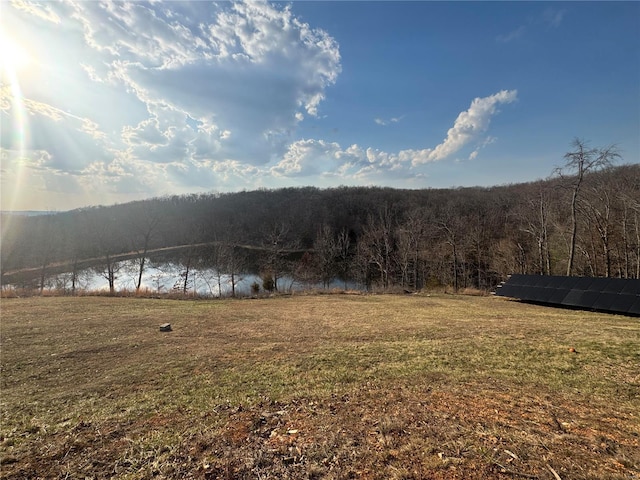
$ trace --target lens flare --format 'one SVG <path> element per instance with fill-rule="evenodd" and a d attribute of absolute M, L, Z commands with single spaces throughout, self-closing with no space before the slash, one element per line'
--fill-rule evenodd
<path fill-rule="evenodd" d="M 16 72 L 28 67 L 31 62 L 31 57 L 26 49 L 2 32 L 0 32 L 0 50 L 1 54 L 0 61 L 0 68 L 4 71 L 9 71 Z"/>
<path fill-rule="evenodd" d="M 2 143 L 9 148 L 2 148 L 2 163 L 15 164 L 15 177 L 12 181 L 11 187 L 13 194 L 8 209 L 13 210 L 17 203 L 19 194 L 23 191 L 25 155 L 26 151 L 27 119 L 25 112 L 23 97 L 17 73 L 30 65 L 31 59 L 27 51 L 5 34 L 0 31 L 0 72 L 1 76 L 0 97 L 0 109 L 4 112 L 10 114 L 12 119 L 9 135 L 5 137 L 6 132 L 2 132 L 3 139 Z"/>

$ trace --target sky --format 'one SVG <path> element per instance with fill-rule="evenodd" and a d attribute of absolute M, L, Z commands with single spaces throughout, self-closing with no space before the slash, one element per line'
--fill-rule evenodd
<path fill-rule="evenodd" d="M 411 189 L 501 185 L 548 178 L 578 137 L 595 147 L 617 144 L 625 163 L 640 163 L 640 2 L 502 2 L 352 1 L 237 2 L 47 1 L 3 0 L 0 4 L 0 42 L 2 81 L 0 88 L 0 209 L 61 211 L 175 194 L 222 192 L 298 186 L 386 186 Z"/>

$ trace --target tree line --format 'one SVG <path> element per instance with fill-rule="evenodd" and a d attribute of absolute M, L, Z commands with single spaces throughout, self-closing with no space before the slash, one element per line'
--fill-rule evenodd
<path fill-rule="evenodd" d="M 407 190 L 375 187 L 295 188 L 160 197 L 107 207 L 103 206 L 30 217 L 3 214 L 1 260 L 2 284 L 42 290 L 50 276 L 63 270 L 69 273 L 69 292 L 76 290 L 76 275 L 89 265 L 106 278 L 113 293 L 123 257 L 136 267 L 136 289 L 140 289 L 150 259 L 163 256 L 182 265 L 186 293 L 190 270 L 205 266 L 231 279 L 232 295 L 242 272 L 259 272 L 264 290 L 283 289 L 282 278 L 293 278 L 299 282 L 327 286 L 337 279 L 371 289 L 402 289 L 411 291 L 436 287 L 491 289 L 512 273 L 640 278 L 640 164 L 614 166 L 619 157 L 614 147 L 592 148 L 584 141 L 575 140 L 563 163 L 548 179 L 528 183 L 489 187 Z"/>

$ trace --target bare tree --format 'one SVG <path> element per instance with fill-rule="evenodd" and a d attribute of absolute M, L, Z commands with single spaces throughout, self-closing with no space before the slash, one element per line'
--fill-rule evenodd
<path fill-rule="evenodd" d="M 388 206 L 384 206 L 378 213 L 377 217 L 370 215 L 359 240 L 358 248 L 362 261 L 366 262 L 369 280 L 373 274 L 377 275 L 380 285 L 383 289 L 387 289 L 390 285 L 392 269 L 393 240 L 393 227 L 391 210 Z M 375 267 L 374 271 L 369 267 Z"/>
<path fill-rule="evenodd" d="M 110 295 L 115 295 L 115 285 L 121 265 L 114 257 L 119 253 L 123 252 L 123 240 L 118 229 L 117 220 L 112 210 L 102 207 L 87 213 L 84 217 L 84 227 L 89 234 L 88 240 L 93 244 L 99 256 L 100 260 L 93 269 L 108 282 Z"/>
<path fill-rule="evenodd" d="M 619 194 L 621 203 L 623 248 L 624 250 L 623 256 L 624 260 L 622 271 L 625 278 L 640 278 L 640 200 L 634 198 L 626 192 Z M 632 258 L 635 258 L 635 269 L 632 265 Z"/>
<path fill-rule="evenodd" d="M 323 288 L 328 288 L 337 271 L 336 260 L 339 253 L 338 248 L 338 243 L 330 226 L 324 223 L 318 230 L 314 243 L 315 261 L 316 269 L 323 284 Z"/>
<path fill-rule="evenodd" d="M 349 276 L 350 268 L 351 245 L 351 241 L 349 233 L 346 229 L 342 229 L 338 235 L 336 243 L 337 255 L 337 271 L 344 283 L 345 291 L 347 287 L 347 280 Z"/>
<path fill-rule="evenodd" d="M 452 261 L 452 269 L 454 289 L 457 292 L 459 288 L 460 264 L 460 249 L 464 236 L 464 226 L 460 217 L 459 209 L 454 208 L 452 205 L 448 205 L 440 214 L 439 223 L 440 231 L 446 244 L 451 247 Z"/>
<path fill-rule="evenodd" d="M 640 234 L 638 222 L 638 217 L 640 213 L 640 169 L 624 166 L 611 178 L 614 185 L 614 195 L 616 200 L 618 213 L 621 218 L 621 245 L 618 245 L 618 268 L 620 276 L 626 278 L 639 278 L 637 271 L 640 267 Z M 635 258 L 636 267 L 632 266 Z"/>
<path fill-rule="evenodd" d="M 420 251 L 426 228 L 426 224 L 423 212 L 416 210 L 409 213 L 407 220 L 400 225 L 396 232 L 397 258 L 401 280 L 401 285 L 405 288 L 419 289 Z"/>
<path fill-rule="evenodd" d="M 37 242 L 33 252 L 40 265 L 40 278 L 39 285 L 40 295 L 43 294 L 47 277 L 47 268 L 52 259 L 54 243 L 50 239 L 54 237 L 54 228 L 53 219 L 51 213 L 38 218 L 38 227 L 36 231 L 36 238 Z"/>
<path fill-rule="evenodd" d="M 139 292 L 142 282 L 143 274 L 146 264 L 148 251 L 153 238 L 156 234 L 161 221 L 162 216 L 158 204 L 149 202 L 140 203 L 138 208 L 134 208 L 129 212 L 128 225 L 128 230 L 133 251 L 137 252 L 137 256 L 136 263 L 138 268 L 137 277 L 135 284 L 136 292 Z"/>
<path fill-rule="evenodd" d="M 242 278 L 242 274 L 245 264 L 245 257 L 242 251 L 237 244 L 237 236 L 231 226 L 227 226 L 223 233 L 216 234 L 211 246 L 208 248 L 206 258 L 203 259 L 207 266 L 214 270 L 213 277 L 216 281 L 218 294 L 221 296 L 223 291 L 222 287 L 223 279 L 228 283 L 231 288 L 230 296 L 235 297 L 237 285 Z"/>
<path fill-rule="evenodd" d="M 567 152 L 564 156 L 565 162 L 564 166 L 556 169 L 556 173 L 564 180 L 566 186 L 570 189 L 571 193 L 570 213 L 571 217 L 571 227 L 569 251 L 566 275 L 571 276 L 573 271 L 576 247 L 577 230 L 578 222 L 577 218 L 578 210 L 578 204 L 585 175 L 600 170 L 613 164 L 620 156 L 615 145 L 611 145 L 603 148 L 589 148 L 587 142 L 581 139 L 575 138 L 572 143 L 573 151 Z"/>
<path fill-rule="evenodd" d="M 283 221 L 278 221 L 271 224 L 263 233 L 263 243 L 266 254 L 263 267 L 264 274 L 269 277 L 273 283 L 273 290 L 278 291 L 278 282 L 284 276 L 287 265 L 286 256 L 299 247 L 299 243 L 293 236 L 290 223 Z"/>
<path fill-rule="evenodd" d="M 614 231 L 614 210 L 615 209 L 614 202 L 615 196 L 614 191 L 614 187 L 610 182 L 610 177 L 606 175 L 600 178 L 586 189 L 582 208 L 585 215 L 594 229 L 600 242 L 601 251 L 604 265 L 604 272 L 606 277 L 612 277 L 612 238 Z"/>
<path fill-rule="evenodd" d="M 640 279 L 640 202 L 635 202 L 634 213 L 635 237 L 636 242 L 635 247 L 636 267 L 635 278 Z"/>
<path fill-rule="evenodd" d="M 194 295 L 196 291 L 194 272 L 201 255 L 201 252 L 197 245 L 202 241 L 203 231 L 203 223 L 193 220 L 187 223 L 179 234 L 180 242 L 185 248 L 181 250 L 177 264 L 183 269 L 180 275 L 181 280 L 174 285 L 174 291 L 182 291 L 182 294 L 186 296 L 190 287 L 194 286 Z"/>
<path fill-rule="evenodd" d="M 521 204 L 519 218 L 523 232 L 528 233 L 536 241 L 539 270 L 539 274 L 550 275 L 551 269 L 551 264 L 549 240 L 549 218 L 550 202 L 548 193 L 545 188 L 544 184 L 540 184 L 538 189 L 534 196 L 526 200 L 526 203 Z"/>

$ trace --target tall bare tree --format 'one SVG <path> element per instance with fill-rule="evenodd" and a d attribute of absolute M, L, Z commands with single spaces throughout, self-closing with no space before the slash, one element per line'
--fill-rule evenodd
<path fill-rule="evenodd" d="M 351 241 L 349 233 L 345 227 L 338 234 L 336 242 L 337 256 L 337 272 L 343 281 L 345 291 L 347 288 L 347 281 L 349 276 L 350 270 L 351 246 Z"/>
<path fill-rule="evenodd" d="M 140 292 L 144 270 L 146 265 L 148 252 L 153 238 L 157 233 L 162 217 L 162 213 L 158 204 L 150 202 L 144 202 L 137 205 L 128 212 L 127 225 L 133 250 L 137 253 L 136 263 L 138 268 L 137 277 L 135 283 L 136 292 Z"/>
<path fill-rule="evenodd" d="M 115 285 L 121 265 L 115 258 L 117 254 L 123 252 L 123 240 L 117 227 L 117 220 L 109 209 L 101 207 L 84 217 L 85 221 L 85 227 L 90 233 L 89 239 L 97 248 L 100 260 L 94 268 L 97 273 L 108 281 L 110 295 L 115 295 Z"/>
<path fill-rule="evenodd" d="M 415 210 L 410 212 L 406 220 L 396 229 L 397 260 L 399 269 L 401 285 L 405 288 L 419 289 L 420 252 L 426 229 L 425 212 Z"/>
<path fill-rule="evenodd" d="M 393 229 L 393 217 L 390 206 L 386 205 L 378 211 L 378 216 L 369 215 L 368 220 L 359 239 L 358 247 L 362 261 L 367 262 L 368 274 L 377 276 L 381 287 L 386 290 L 390 285 L 392 274 L 392 258 L 394 246 Z M 370 270 L 370 267 L 375 267 L 375 271 Z"/>
<path fill-rule="evenodd" d="M 545 275 L 550 275 L 551 269 L 551 264 L 549 240 L 549 216 L 550 204 L 549 195 L 544 183 L 540 183 L 538 187 L 526 201 L 518 206 L 516 210 L 521 225 L 522 231 L 529 234 L 536 241 L 539 273 Z"/>
<path fill-rule="evenodd" d="M 286 256 L 299 248 L 299 242 L 292 230 L 292 225 L 287 221 L 273 221 L 263 232 L 263 243 L 265 254 L 263 265 L 264 274 L 271 279 L 275 291 L 279 290 L 279 282 L 286 273 L 287 267 Z"/>
<path fill-rule="evenodd" d="M 466 226 L 461 217 L 462 210 L 459 205 L 449 204 L 438 214 L 438 221 L 440 233 L 443 238 L 445 244 L 451 248 L 452 270 L 454 291 L 457 292 L 460 286 L 460 271 L 461 249 L 465 236 L 465 232 Z"/>
<path fill-rule="evenodd" d="M 47 277 L 47 268 L 53 257 L 53 250 L 55 243 L 49 240 L 55 237 L 54 230 L 54 223 L 52 215 L 50 214 L 38 217 L 38 228 L 36 231 L 36 237 L 37 243 L 33 253 L 39 264 L 40 268 L 39 290 L 41 295 L 43 294 Z"/>
<path fill-rule="evenodd" d="M 330 226 L 324 223 L 318 230 L 314 242 L 315 262 L 317 271 L 325 289 L 328 288 L 337 271 L 336 262 L 338 255 L 338 244 Z"/>
<path fill-rule="evenodd" d="M 571 192 L 571 201 L 570 205 L 571 225 L 569 252 L 566 275 L 570 276 L 573 272 L 576 246 L 578 219 L 578 204 L 585 175 L 602 169 L 612 165 L 620 156 L 615 145 L 599 148 L 590 148 L 585 140 L 576 137 L 571 144 L 573 150 L 564 154 L 565 166 L 556 168 L 556 173 L 563 179 L 566 186 Z"/>
<path fill-rule="evenodd" d="M 600 242 L 600 246 L 604 267 L 604 273 L 606 277 L 612 277 L 612 264 L 613 238 L 618 222 L 616 216 L 616 206 L 614 202 L 616 200 L 615 187 L 611 181 L 610 175 L 603 175 L 594 182 L 589 185 L 585 192 L 583 207 L 586 216 L 597 233 L 597 238 Z M 624 223 L 621 227 L 625 227 Z"/>

